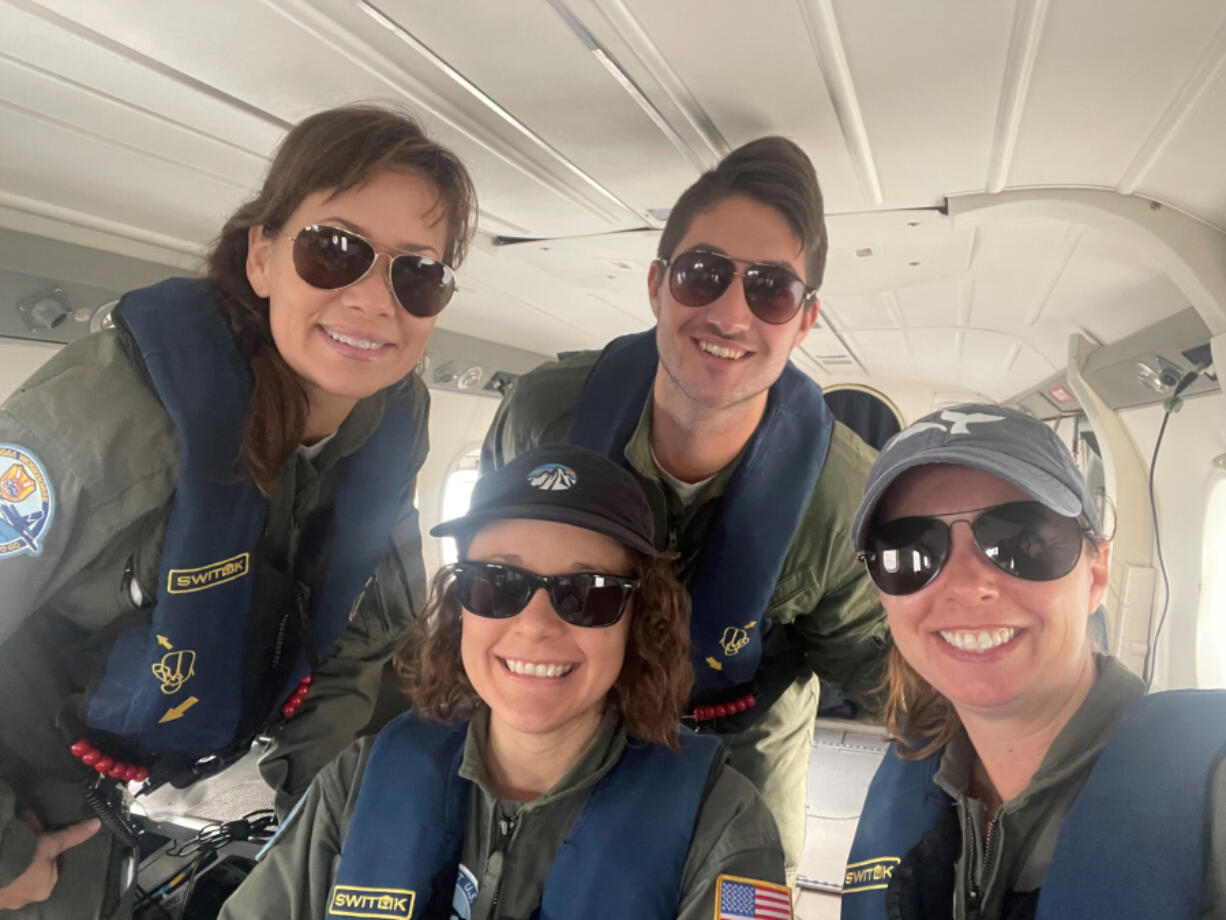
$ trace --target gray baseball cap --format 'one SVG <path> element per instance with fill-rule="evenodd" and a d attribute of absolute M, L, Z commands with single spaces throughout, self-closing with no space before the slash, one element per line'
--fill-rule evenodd
<path fill-rule="evenodd" d="M 986 471 L 1016 486 L 1053 511 L 1068 517 L 1083 516 L 1096 535 L 1102 533 L 1101 515 L 1089 493 L 1084 478 L 1064 444 L 1049 426 L 1018 411 L 987 404 L 963 404 L 931 413 L 906 427 L 885 444 L 869 474 L 866 490 L 852 525 L 852 543 L 856 551 L 862 551 L 878 503 L 891 484 L 906 470 L 930 464 L 948 463 Z"/>

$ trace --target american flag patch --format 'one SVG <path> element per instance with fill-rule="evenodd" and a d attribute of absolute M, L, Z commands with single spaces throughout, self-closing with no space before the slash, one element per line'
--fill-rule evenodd
<path fill-rule="evenodd" d="M 791 894 L 788 887 L 764 881 L 721 874 L 716 881 L 717 893 L 715 908 L 715 920 L 792 920 Z"/>

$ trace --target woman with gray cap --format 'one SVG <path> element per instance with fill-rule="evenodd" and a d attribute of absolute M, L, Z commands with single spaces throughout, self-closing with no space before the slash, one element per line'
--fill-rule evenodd
<path fill-rule="evenodd" d="M 1110 546 L 1103 537 L 1101 517 L 1067 448 L 1047 426 L 1018 412 L 989 405 L 965 405 L 930 414 L 887 442 L 873 468 L 853 526 L 853 540 L 881 594 L 894 641 L 888 679 L 887 725 L 896 739 L 870 788 L 843 882 L 843 920 L 932 918 L 1226 918 L 1226 693 L 1186 691 L 1145 695 L 1145 684 L 1110 655 L 1096 653 L 1087 635 L 1087 620 L 1106 592 Z"/>
<path fill-rule="evenodd" d="M 477 481 L 469 513 L 431 531 L 458 539 L 461 560 L 436 576 L 430 602 L 395 658 L 414 711 L 391 722 L 376 738 L 361 740 L 317 777 L 302 804 L 221 914 L 227 920 L 263 917 L 498 918 L 627 918 L 792 917 L 782 849 L 772 818 L 748 780 L 724 765 L 720 741 L 678 729 L 691 684 L 687 595 L 672 575 L 670 559 L 656 553 L 651 508 L 632 474 L 585 448 L 557 445 L 536 448 Z"/>

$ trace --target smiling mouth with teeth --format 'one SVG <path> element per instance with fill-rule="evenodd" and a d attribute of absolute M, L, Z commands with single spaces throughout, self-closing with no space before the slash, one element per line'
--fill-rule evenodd
<path fill-rule="evenodd" d="M 522 676 L 545 678 L 553 678 L 565 676 L 574 668 L 574 664 L 543 664 L 511 659 L 502 659 L 507 669 L 513 673 Z"/>
<path fill-rule="evenodd" d="M 733 360 L 743 357 L 746 353 L 744 350 L 718 345 L 702 340 L 696 340 L 700 349 L 717 357 Z"/>
<path fill-rule="evenodd" d="M 326 335 L 336 341 L 359 349 L 373 351 L 382 348 L 384 344 L 361 339 L 335 332 L 325 327 L 321 327 Z"/>
<path fill-rule="evenodd" d="M 942 630 L 938 633 L 946 643 L 962 651 L 977 653 L 983 653 L 1006 644 L 1017 636 L 1019 629 L 1011 627 L 1004 627 L 992 630 Z"/>

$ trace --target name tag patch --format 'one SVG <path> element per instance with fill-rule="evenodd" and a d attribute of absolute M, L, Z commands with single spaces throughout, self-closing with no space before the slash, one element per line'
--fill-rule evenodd
<path fill-rule="evenodd" d="M 241 578 L 249 574 L 250 553 L 244 553 L 204 566 L 188 569 L 171 569 L 168 574 L 167 591 L 172 594 L 183 594 L 206 590 Z"/>
<path fill-rule="evenodd" d="M 411 920 L 416 893 L 412 890 L 335 885 L 330 896 L 328 906 L 328 916 L 356 917 L 371 920 Z"/>
<path fill-rule="evenodd" d="M 893 870 L 900 862 L 900 857 L 881 857 L 850 864 L 846 868 L 843 889 L 843 895 L 862 891 L 879 890 L 888 887 Z"/>

